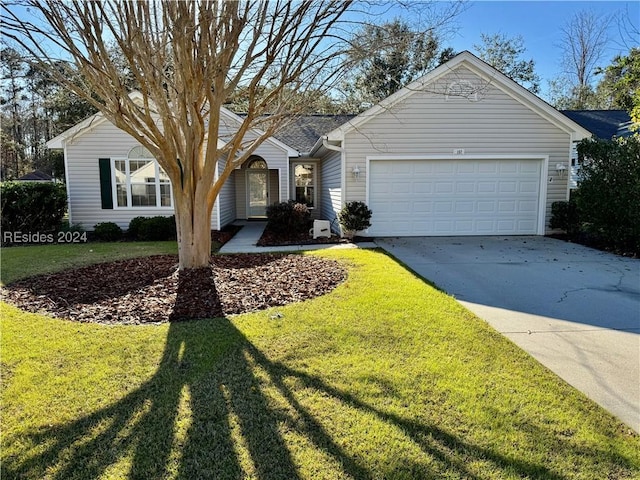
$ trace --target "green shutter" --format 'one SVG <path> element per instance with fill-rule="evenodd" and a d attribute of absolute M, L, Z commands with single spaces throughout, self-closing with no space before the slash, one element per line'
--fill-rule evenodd
<path fill-rule="evenodd" d="M 111 172 L 111 162 L 109 158 L 100 158 L 99 161 L 100 186 L 101 196 L 101 201 L 102 209 L 113 209 L 112 179 Z"/>

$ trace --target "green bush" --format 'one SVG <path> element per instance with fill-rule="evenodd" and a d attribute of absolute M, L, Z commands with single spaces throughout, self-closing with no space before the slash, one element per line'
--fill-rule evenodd
<path fill-rule="evenodd" d="M 163 216 L 147 217 L 140 216 L 132 219 L 129 224 L 127 235 L 131 240 L 150 241 L 161 241 L 172 240 L 176 238 L 176 231 L 175 216 L 171 216 L 167 217 Z"/>
<path fill-rule="evenodd" d="M 372 216 L 372 212 L 364 202 L 356 201 L 351 202 L 347 202 L 339 213 L 338 218 L 343 231 L 348 235 L 366 229 L 371 226 L 370 220 Z"/>
<path fill-rule="evenodd" d="M 112 242 L 120 240 L 122 237 L 122 229 L 116 224 L 112 222 L 105 222 L 94 225 L 94 235 L 96 239 L 107 242 Z"/>
<path fill-rule="evenodd" d="M 176 229 L 175 216 L 166 217 L 162 216 L 156 216 L 154 217 L 146 218 L 140 223 L 138 231 L 138 239 L 146 241 L 162 241 L 171 240 L 176 238 Z"/>
<path fill-rule="evenodd" d="M 311 213 L 306 205 L 290 200 L 287 202 L 278 203 L 268 206 L 266 211 L 268 220 L 268 229 L 277 233 L 285 233 L 289 234 L 302 233 L 308 231 L 311 226 Z"/>
<path fill-rule="evenodd" d="M 8 182 L 0 184 L 0 201 L 1 227 L 4 232 L 54 232 L 59 228 L 67 207 L 67 197 L 64 185 L 46 182 Z"/>
<path fill-rule="evenodd" d="M 147 219 L 147 217 L 139 216 L 132 219 L 129 224 L 127 232 L 128 237 L 134 240 L 138 240 L 140 233 L 140 228 Z"/>
<path fill-rule="evenodd" d="M 576 201 L 572 199 L 568 201 L 560 201 L 552 203 L 552 216 L 550 220 L 550 227 L 554 229 L 560 229 L 565 231 L 570 236 L 574 236 L 579 233 L 581 225 Z"/>
<path fill-rule="evenodd" d="M 618 138 L 610 141 L 590 139 L 578 143 L 578 154 L 582 161 L 579 183 L 577 203 L 579 215 L 588 233 L 594 234 L 611 248 L 623 252 L 640 252 L 640 177 L 640 136 L 636 135 L 628 138 Z"/>
<path fill-rule="evenodd" d="M 77 232 L 81 233 L 85 231 L 85 230 L 81 223 L 74 224 L 70 224 L 68 220 L 63 220 L 60 224 L 60 225 L 58 229 L 59 232 Z"/>

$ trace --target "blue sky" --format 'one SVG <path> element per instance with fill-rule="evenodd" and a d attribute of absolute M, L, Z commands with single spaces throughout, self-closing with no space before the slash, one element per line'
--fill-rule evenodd
<path fill-rule="evenodd" d="M 561 72 L 559 43 L 563 24 L 577 12 L 583 10 L 591 11 L 598 15 L 629 15 L 628 19 L 637 29 L 640 23 L 640 2 L 622 2 L 604 1 L 596 2 L 574 1 L 474 1 L 457 19 L 457 31 L 449 36 L 445 44 L 450 45 L 457 51 L 468 50 L 475 54 L 473 44 L 481 44 L 480 33 L 492 34 L 500 33 L 510 37 L 521 35 L 524 40 L 524 45 L 527 49 L 523 58 L 534 60 L 537 74 L 542 78 L 541 84 L 543 97 L 547 89 L 547 81 L 559 76 Z M 604 66 L 618 53 L 628 53 L 629 42 L 624 46 L 621 42 L 617 22 L 609 30 L 610 40 Z M 640 45 L 640 38 L 635 38 L 635 45 Z"/>

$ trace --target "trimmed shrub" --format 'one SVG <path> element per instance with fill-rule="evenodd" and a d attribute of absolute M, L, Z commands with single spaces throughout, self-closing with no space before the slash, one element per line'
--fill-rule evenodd
<path fill-rule="evenodd" d="M 7 182 L 0 185 L 0 204 L 1 224 L 3 232 L 52 232 L 58 229 L 64 216 L 67 205 L 66 188 L 61 184 L 42 182 Z"/>
<path fill-rule="evenodd" d="M 94 235 L 96 239 L 107 242 L 112 242 L 117 241 L 121 239 L 123 233 L 121 228 L 116 224 L 112 222 L 105 222 L 94 225 Z"/>
<path fill-rule="evenodd" d="M 60 225 L 58 229 L 59 232 L 77 232 L 81 233 L 86 231 L 85 230 L 81 223 L 71 224 L 70 224 L 68 220 L 63 220 Z"/>
<path fill-rule="evenodd" d="M 552 216 L 550 220 L 550 227 L 554 229 L 560 229 L 565 231 L 568 235 L 572 237 L 579 233 L 581 224 L 580 222 L 577 204 L 575 200 L 572 199 L 568 201 L 560 201 L 552 203 Z"/>
<path fill-rule="evenodd" d="M 176 231 L 175 216 L 171 216 L 167 217 L 163 216 L 147 217 L 140 216 L 134 218 L 130 221 L 127 233 L 128 237 L 133 240 L 146 241 L 161 241 L 172 240 L 176 238 Z"/>
<path fill-rule="evenodd" d="M 372 216 L 372 212 L 364 202 L 356 201 L 351 202 L 347 202 L 339 213 L 338 218 L 343 231 L 348 234 L 352 234 L 358 231 L 364 230 L 371 226 L 370 220 Z"/>
<path fill-rule="evenodd" d="M 140 232 L 140 228 L 147 218 L 148 217 L 139 216 L 132 219 L 129 224 L 127 232 L 128 237 L 134 240 L 138 239 Z"/>
<path fill-rule="evenodd" d="M 268 221 L 267 229 L 277 233 L 285 233 L 290 234 L 303 233 L 309 230 L 311 226 L 311 213 L 306 205 L 290 200 L 287 202 L 278 203 L 268 206 L 266 210 Z"/>
<path fill-rule="evenodd" d="M 577 202 L 579 215 L 587 232 L 595 235 L 609 247 L 621 252 L 640 252 L 640 178 L 640 136 L 636 135 L 628 138 L 619 138 L 609 141 L 594 139 L 584 140 L 578 144 L 578 155 L 583 160 L 580 175 Z"/>
<path fill-rule="evenodd" d="M 175 239 L 177 234 L 176 229 L 175 216 L 166 217 L 164 216 L 156 216 L 154 217 L 146 218 L 140 223 L 138 231 L 138 239 L 145 241 L 163 241 Z"/>

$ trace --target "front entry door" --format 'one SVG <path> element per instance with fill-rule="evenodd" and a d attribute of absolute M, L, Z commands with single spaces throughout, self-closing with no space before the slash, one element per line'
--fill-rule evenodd
<path fill-rule="evenodd" d="M 248 169 L 248 217 L 266 217 L 266 209 L 268 202 L 268 170 L 254 170 Z"/>

